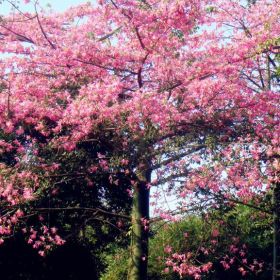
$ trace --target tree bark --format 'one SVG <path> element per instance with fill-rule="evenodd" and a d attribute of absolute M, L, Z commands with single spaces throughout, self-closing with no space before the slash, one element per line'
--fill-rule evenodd
<path fill-rule="evenodd" d="M 273 257 L 273 275 L 272 279 L 275 280 L 280 280 L 280 181 L 275 184 L 273 196 L 274 204 L 273 221 L 274 219 L 274 228 Z"/>
<path fill-rule="evenodd" d="M 134 185 L 133 202 L 131 220 L 132 225 L 131 228 L 131 240 L 130 255 L 128 276 L 127 279 L 130 280 L 147 280 L 148 251 L 148 239 L 149 229 L 147 223 L 145 227 L 145 221 L 148 222 L 149 220 L 149 189 L 147 185 L 151 180 L 151 172 L 146 164 L 140 164 L 137 172 L 138 182 Z"/>

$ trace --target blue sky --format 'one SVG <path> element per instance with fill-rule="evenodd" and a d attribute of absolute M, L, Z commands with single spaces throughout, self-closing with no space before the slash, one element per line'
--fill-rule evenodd
<path fill-rule="evenodd" d="M 89 0 L 39 0 L 40 6 L 45 7 L 46 7 L 51 4 L 52 9 L 55 11 L 63 11 L 72 6 L 78 5 L 82 3 L 91 2 L 95 2 L 95 0 L 87 1 Z M 11 5 L 9 4 L 4 0 L 2 4 L 0 4 L 0 14 L 8 14 L 11 8 Z M 30 4 L 24 4 L 23 0 L 18 1 L 20 2 L 19 6 L 21 10 L 28 11 L 33 11 L 33 7 L 32 0 L 30 2 Z"/>

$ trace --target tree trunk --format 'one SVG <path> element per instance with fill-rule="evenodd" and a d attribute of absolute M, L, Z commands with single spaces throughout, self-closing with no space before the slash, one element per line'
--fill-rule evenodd
<path fill-rule="evenodd" d="M 131 240 L 130 255 L 128 276 L 127 279 L 130 280 L 146 280 L 147 278 L 148 250 L 148 237 L 149 229 L 145 225 L 145 221 L 149 221 L 149 189 L 147 186 L 151 179 L 151 172 L 148 167 L 144 164 L 140 164 L 137 175 L 138 179 L 138 183 L 134 187 L 133 202 L 132 211 Z"/>
<path fill-rule="evenodd" d="M 274 203 L 274 211 L 273 215 L 274 223 L 274 228 L 273 257 L 273 280 L 280 280 L 280 184 L 278 181 L 275 185 L 273 197 Z"/>

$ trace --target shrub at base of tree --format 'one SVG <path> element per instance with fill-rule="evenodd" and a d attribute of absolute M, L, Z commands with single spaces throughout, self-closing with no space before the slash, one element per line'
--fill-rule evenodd
<path fill-rule="evenodd" d="M 202 277 L 202 279 L 217 280 L 222 280 L 226 279 L 231 280 L 266 280 L 270 278 L 272 267 L 272 253 L 273 241 L 272 216 L 254 209 L 251 209 L 246 206 L 239 205 L 234 207 L 221 208 L 217 210 L 210 211 L 206 213 L 189 216 L 177 222 L 158 222 L 153 225 L 152 229 L 155 233 L 150 241 L 150 248 L 148 278 L 150 280 L 167 280 L 192 279 L 192 277 L 186 276 L 180 277 L 176 271 L 168 265 L 170 259 L 174 258 L 174 254 L 191 254 L 193 264 L 197 266 L 201 263 L 211 263 L 211 268 L 209 272 Z M 107 254 L 104 260 L 108 267 L 100 279 L 104 280 L 113 280 L 126 279 L 128 266 L 129 249 L 112 245 L 111 250 L 111 254 Z"/>

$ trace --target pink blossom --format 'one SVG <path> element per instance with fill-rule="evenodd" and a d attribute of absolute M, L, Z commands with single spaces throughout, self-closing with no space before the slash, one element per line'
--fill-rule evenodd
<path fill-rule="evenodd" d="M 172 247 L 169 245 L 168 245 L 164 248 L 164 252 L 169 254 L 170 253 L 172 252 Z"/>

